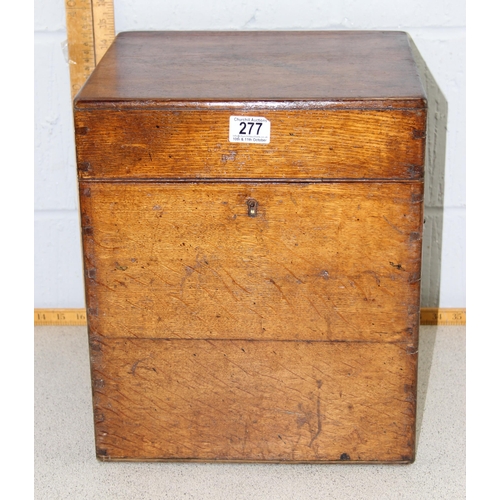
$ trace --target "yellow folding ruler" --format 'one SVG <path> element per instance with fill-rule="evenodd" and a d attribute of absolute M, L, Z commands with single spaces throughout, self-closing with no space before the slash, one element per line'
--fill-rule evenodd
<path fill-rule="evenodd" d="M 456 309 L 458 308 L 422 308 L 421 310 L 420 325 L 466 325 L 466 309 L 464 308 Z"/>
<path fill-rule="evenodd" d="M 86 309 L 34 309 L 34 320 L 35 326 L 83 326 L 87 324 L 86 317 Z"/>
<path fill-rule="evenodd" d="M 34 319 L 35 325 L 42 326 L 42 325 L 53 326 L 71 326 L 86 325 L 86 313 L 85 309 L 35 309 L 34 314 Z M 449 309 L 427 308 L 421 308 L 420 325 L 466 325 L 466 309 Z"/>
<path fill-rule="evenodd" d="M 68 54 L 70 69 L 71 93 L 73 99 L 115 38 L 114 13 L 114 0 L 65 0 L 68 47 Z"/>

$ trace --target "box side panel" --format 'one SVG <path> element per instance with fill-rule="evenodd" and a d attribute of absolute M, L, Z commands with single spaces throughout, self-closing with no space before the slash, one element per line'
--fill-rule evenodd
<path fill-rule="evenodd" d="M 109 110 L 75 111 L 75 123 L 78 165 L 80 178 L 171 179 L 249 178 L 290 179 L 420 179 L 423 175 L 426 116 L 425 110 L 253 110 L 249 106 L 241 109 L 185 111 L 173 110 Z M 263 117 L 270 121 L 270 144 L 229 142 L 229 123 L 232 115 Z"/>
<path fill-rule="evenodd" d="M 89 299 L 88 323 L 95 334 L 106 337 L 129 337 L 202 339 L 365 340 L 385 342 L 409 342 L 417 336 L 418 320 L 423 187 L 421 182 L 395 183 L 318 183 L 314 184 L 260 183 L 121 183 L 81 182 L 81 201 L 86 260 L 86 281 Z M 250 214 L 248 200 L 255 200 L 255 214 Z"/>
<path fill-rule="evenodd" d="M 107 339 L 98 344 L 93 357 L 97 376 L 94 381 L 97 454 L 101 459 L 138 460 L 198 460 L 411 462 L 414 455 L 415 386 L 415 354 L 408 352 L 405 345 L 372 343 L 209 341 Z"/>

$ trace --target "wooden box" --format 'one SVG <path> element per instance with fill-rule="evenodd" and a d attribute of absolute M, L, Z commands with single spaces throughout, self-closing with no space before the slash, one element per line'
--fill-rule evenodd
<path fill-rule="evenodd" d="M 415 454 L 416 379 L 422 232 L 426 101 L 405 32 L 132 32 L 119 35 L 73 103 L 74 109 L 97 456 L 104 460 L 169 460 L 311 462 L 413 462 Z"/>

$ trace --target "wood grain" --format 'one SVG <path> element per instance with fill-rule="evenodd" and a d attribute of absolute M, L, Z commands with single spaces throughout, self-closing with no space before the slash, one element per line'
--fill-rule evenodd
<path fill-rule="evenodd" d="M 79 174 L 81 178 L 146 178 L 151 179 L 174 178 L 279 178 L 420 179 L 423 174 L 426 114 L 423 110 L 368 111 L 364 110 L 258 110 L 259 115 L 271 121 L 271 144 L 228 143 L 230 115 L 256 115 L 244 107 L 237 110 L 204 110 L 183 112 L 164 110 L 131 110 L 126 112 L 111 110 L 75 111 L 75 123 Z"/>
<path fill-rule="evenodd" d="M 416 353 L 402 344 L 327 342 L 287 342 L 147 340 L 127 339 L 105 339 L 91 344 L 92 354 L 97 456 L 102 459 L 178 459 L 258 461 L 358 461 L 409 462 L 413 460 L 414 438 Z"/>
<path fill-rule="evenodd" d="M 407 341 L 417 335 L 419 315 L 420 265 L 422 218 L 422 183 L 346 183 L 316 184 L 132 183 L 81 183 L 83 231 L 86 265 L 90 328 L 100 335 L 118 337 L 342 340 Z M 247 199 L 258 201 L 257 217 L 248 217 Z"/>
<path fill-rule="evenodd" d="M 74 102 L 88 325 L 91 357 L 97 456 L 104 460 L 181 460 L 311 462 L 411 462 L 415 455 L 415 412 L 423 206 L 423 179 L 427 105 L 405 32 L 165 32 L 120 34 Z M 261 116 L 271 121 L 270 144 L 229 143 L 230 115 Z"/>
<path fill-rule="evenodd" d="M 347 31 L 281 32 L 263 31 L 217 32 L 170 32 L 136 32 L 119 34 L 103 60 L 77 98 L 76 107 L 88 107 L 95 103 L 109 102 L 111 106 L 126 107 L 130 101 L 156 106 L 169 101 L 183 102 L 184 107 L 190 101 L 226 101 L 339 100 L 344 101 L 383 100 L 391 106 L 425 107 L 425 98 L 408 42 L 408 34 L 401 32 L 367 31 Z"/>

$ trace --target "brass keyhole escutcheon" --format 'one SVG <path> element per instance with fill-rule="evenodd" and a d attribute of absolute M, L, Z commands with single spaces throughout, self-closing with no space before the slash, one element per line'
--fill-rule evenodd
<path fill-rule="evenodd" d="M 248 199 L 247 202 L 248 212 L 248 216 L 251 217 L 256 217 L 257 215 L 257 210 L 258 202 L 254 199 Z"/>

